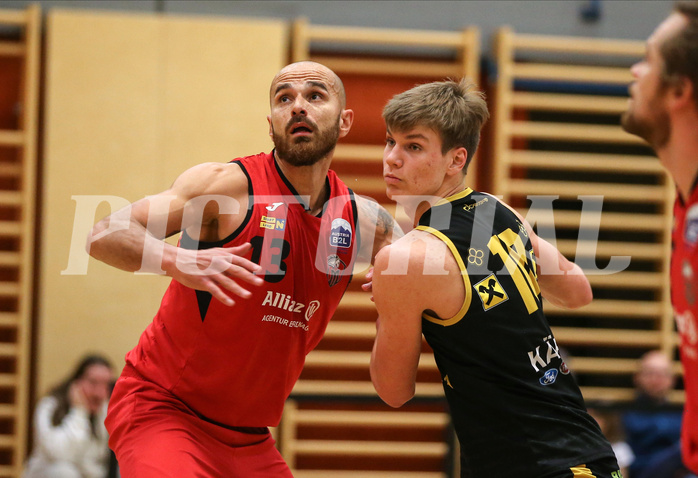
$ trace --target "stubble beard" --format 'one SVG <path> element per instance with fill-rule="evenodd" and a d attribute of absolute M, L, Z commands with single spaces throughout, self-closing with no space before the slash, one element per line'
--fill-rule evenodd
<path fill-rule="evenodd" d="M 326 130 L 321 132 L 317 132 L 315 137 L 307 137 L 303 136 L 294 138 L 289 135 L 278 134 L 272 127 L 272 137 L 278 157 L 294 166 L 310 166 L 315 164 L 327 156 L 336 146 L 340 133 L 338 117 L 331 127 Z"/>
<path fill-rule="evenodd" d="M 632 111 L 625 111 L 621 118 L 621 125 L 624 130 L 629 133 L 637 136 L 647 141 L 654 150 L 661 149 L 668 143 L 671 133 L 671 125 L 669 115 L 664 111 L 659 111 L 655 117 L 651 119 L 638 118 Z"/>
<path fill-rule="evenodd" d="M 621 127 L 627 132 L 643 139 L 648 142 L 655 151 L 664 147 L 668 142 L 671 135 L 671 121 L 668 114 L 660 102 L 659 95 L 656 95 L 649 101 L 647 110 L 654 113 L 641 118 L 633 109 L 633 103 L 621 116 Z"/>

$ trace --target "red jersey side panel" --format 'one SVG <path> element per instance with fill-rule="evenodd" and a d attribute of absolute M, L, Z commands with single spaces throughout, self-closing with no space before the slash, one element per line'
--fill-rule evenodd
<path fill-rule="evenodd" d="M 228 307 L 206 293 L 188 288 L 173 280 L 163 298 L 161 306 L 153 321 L 142 335 L 137 347 L 127 355 L 127 361 L 139 374 L 169 391 L 205 419 L 228 426 L 249 427 L 276 426 L 280 420 L 284 402 L 290 393 L 301 372 L 306 356 L 319 342 L 350 280 L 356 243 L 356 209 L 351 191 L 330 170 L 327 177 L 331 197 L 319 218 L 308 214 L 303 203 L 277 167 L 272 154 L 262 154 L 236 160 L 248 177 L 250 186 L 250 206 L 243 224 L 234 234 L 219 243 L 197 243 L 183 233 L 181 247 L 198 248 L 239 245 L 248 242 L 253 245 L 251 259 L 262 266 L 266 280 L 262 286 L 250 289 L 253 294 L 250 299 L 235 297 L 236 305 Z"/>
<path fill-rule="evenodd" d="M 686 205 L 677 197 L 674 209 L 674 227 L 672 235 L 673 249 L 671 264 L 672 303 L 680 337 L 681 360 L 683 365 L 686 396 L 682 426 L 682 452 L 685 465 L 695 473 L 698 473 L 698 303 L 698 188 L 694 188 Z"/>

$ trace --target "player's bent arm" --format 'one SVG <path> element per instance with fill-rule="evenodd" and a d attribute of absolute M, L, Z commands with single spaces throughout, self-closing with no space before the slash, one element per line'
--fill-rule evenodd
<path fill-rule="evenodd" d="M 143 264 L 143 257 L 155 244 L 186 227 L 182 222 L 185 208 L 192 198 L 206 193 L 202 186 L 208 183 L 200 181 L 209 179 L 215 172 L 215 166 L 211 163 L 205 163 L 194 167 L 182 173 L 167 191 L 142 199 L 102 219 L 94 226 L 87 239 L 87 250 L 90 255 L 112 266 L 128 271 L 140 270 Z M 162 260 L 164 264 L 172 263 L 172 254 L 176 254 L 174 245 L 165 244 Z"/>
<path fill-rule="evenodd" d="M 247 202 L 247 179 L 237 166 L 217 163 L 205 163 L 189 169 L 176 180 L 171 188 L 159 194 L 141 200 L 99 221 L 88 235 L 87 244 L 88 253 L 95 258 L 120 269 L 130 271 L 164 272 L 183 284 L 193 288 L 209 291 L 218 299 L 229 305 L 235 303 L 221 288 L 242 296 L 250 294 L 233 281 L 233 277 L 257 284 L 262 280 L 252 275 L 259 267 L 241 256 L 248 252 L 249 246 L 240 246 L 232 248 L 216 248 L 197 251 L 182 249 L 167 243 L 163 239 L 185 229 L 193 239 L 213 240 L 205 235 L 216 231 L 223 217 L 219 212 L 219 205 L 209 201 L 203 208 L 203 202 L 194 200 L 203 196 L 216 196 L 244 202 L 240 208 L 245 209 Z M 202 274 L 213 262 L 217 262 L 216 273 Z M 233 221 L 242 221 L 243 214 L 236 214 Z M 192 211 L 200 205 L 202 210 Z"/>
<path fill-rule="evenodd" d="M 418 274 L 409 275 L 405 273 L 392 274 L 388 269 L 389 258 L 397 264 L 407 264 L 410 260 L 410 248 L 399 243 L 383 248 L 376 256 L 373 279 L 373 293 L 379 316 L 377 323 L 377 330 L 371 357 L 370 372 L 372 382 L 378 394 L 384 402 L 393 407 L 400 407 L 414 396 L 417 371 L 421 350 L 422 339 L 421 320 L 425 288 Z"/>
<path fill-rule="evenodd" d="M 538 260 L 538 281 L 542 296 L 552 304 L 561 308 L 574 309 L 587 305 L 592 301 L 593 297 L 592 289 L 588 280 L 581 268 L 564 257 L 553 245 L 536 235 L 528 223 L 524 221 L 536 256 Z"/>
<path fill-rule="evenodd" d="M 371 198 L 355 195 L 358 214 L 359 237 L 361 238 L 361 248 L 359 252 L 359 259 L 373 263 L 377 253 L 381 248 L 394 242 L 404 235 L 403 231 L 394 219 L 386 209 Z"/>
<path fill-rule="evenodd" d="M 571 262 L 566 258 L 551 244 L 538 236 L 533 230 L 530 224 L 512 207 L 502 202 L 507 207 L 515 214 L 524 226 L 529 237 L 535 255 L 538 260 L 537 269 L 538 281 L 542 296 L 552 304 L 558 307 L 569 309 L 579 308 L 590 303 L 593 299 L 593 294 L 588 280 L 579 266 Z"/>
<path fill-rule="evenodd" d="M 146 272 L 158 272 L 162 264 L 171 253 L 172 246 L 165 243 L 161 259 L 157 264 L 152 264 L 152 270 L 148 270 L 147 263 L 144 258 L 149 250 L 159 250 L 162 237 L 157 237 L 147 230 L 148 211 L 151 207 L 155 208 L 159 205 L 172 206 L 170 190 L 138 201 L 100 220 L 93 228 L 88 235 L 86 248 L 88 253 L 93 257 L 114 267 L 131 272 L 139 270 Z M 151 221 L 150 230 L 158 230 L 155 226 Z"/>

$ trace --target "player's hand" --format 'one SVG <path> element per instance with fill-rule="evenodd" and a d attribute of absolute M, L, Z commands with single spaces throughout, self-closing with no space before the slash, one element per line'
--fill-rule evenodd
<path fill-rule="evenodd" d="M 251 285 L 258 286 L 263 284 L 263 278 L 254 274 L 262 268 L 246 258 L 242 257 L 250 251 L 251 245 L 247 243 L 242 245 L 233 247 L 202 249 L 198 251 L 178 248 L 176 262 L 170 275 L 179 282 L 188 287 L 209 292 L 216 298 L 226 305 L 231 306 L 235 304 L 229 293 L 245 298 L 251 297 L 252 293 L 238 283 L 244 281 Z"/>
<path fill-rule="evenodd" d="M 365 283 L 361 285 L 362 290 L 366 291 L 367 292 L 372 292 L 372 280 L 374 268 L 372 267 L 371 266 L 365 277 L 366 282 Z M 372 294 L 369 300 L 374 301 L 374 298 Z"/>

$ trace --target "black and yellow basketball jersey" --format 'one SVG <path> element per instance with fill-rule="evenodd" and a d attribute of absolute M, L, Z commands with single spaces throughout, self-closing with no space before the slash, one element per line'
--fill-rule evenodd
<path fill-rule="evenodd" d="M 440 318 L 425 310 L 422 322 L 423 334 L 433 349 L 460 444 L 463 477 L 536 478 L 556 476 L 573 466 L 613 456 L 611 447 L 592 418 L 587 414 L 580 391 L 563 360 L 544 313 L 536 270 L 536 260 L 525 228 L 512 211 L 494 197 L 467 189 L 438 203 L 421 217 L 417 229 L 433 234 L 446 244 L 460 266 L 465 290 L 465 300 L 457 316 Z"/>

